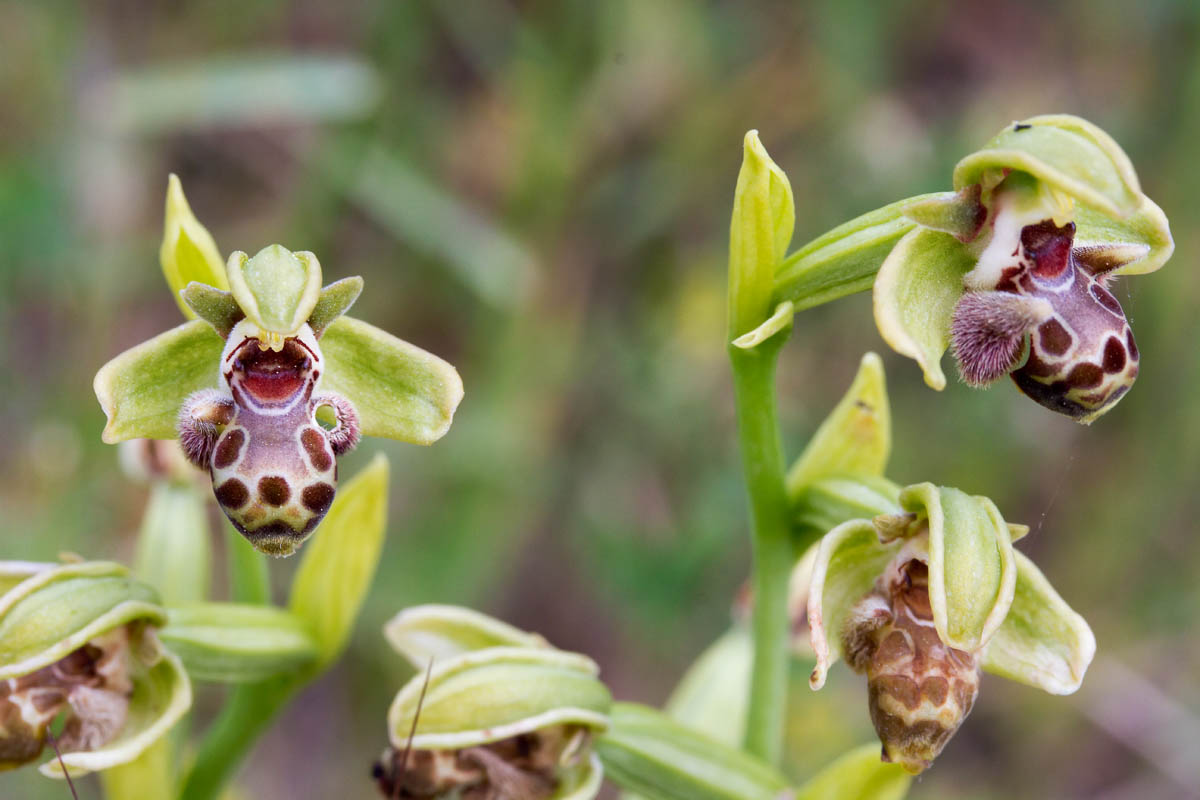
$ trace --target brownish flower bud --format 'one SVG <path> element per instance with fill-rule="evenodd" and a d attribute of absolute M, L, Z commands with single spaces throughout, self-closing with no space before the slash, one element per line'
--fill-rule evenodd
<path fill-rule="evenodd" d="M 946 646 L 940 639 L 933 620 L 926 563 L 902 551 L 876 583 L 876 587 L 855 606 L 842 632 L 842 649 L 848 664 L 856 671 L 867 673 L 870 715 L 883 746 L 882 760 L 896 762 L 912 773 L 919 773 L 930 765 L 969 714 L 979 689 L 980 664 L 977 655 Z"/>

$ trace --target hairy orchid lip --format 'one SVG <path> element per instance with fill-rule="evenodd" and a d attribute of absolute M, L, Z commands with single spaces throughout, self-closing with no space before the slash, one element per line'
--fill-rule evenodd
<path fill-rule="evenodd" d="M 279 351 L 261 349 L 255 339 L 247 339 L 238 349 L 233 365 L 234 372 L 241 378 L 240 385 L 258 401 L 268 403 L 276 403 L 288 400 L 303 388 L 311 371 L 312 361 L 306 348 L 295 339 L 288 339 Z"/>

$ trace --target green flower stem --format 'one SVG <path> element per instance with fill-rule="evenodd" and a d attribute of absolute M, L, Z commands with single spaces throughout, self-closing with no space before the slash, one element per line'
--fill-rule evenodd
<path fill-rule="evenodd" d="M 307 680 L 307 675 L 291 679 L 272 679 L 262 682 L 237 686 L 232 692 L 221 712 L 207 732 L 184 784 L 180 800 L 217 800 L 228 782 L 233 778 L 242 762 L 251 752 L 257 740 L 273 721 L 277 714 Z"/>
<path fill-rule="evenodd" d="M 172 777 L 172 757 L 173 743 L 169 737 L 161 739 L 145 751 L 134 761 L 105 770 L 100 775 L 105 795 L 112 800 L 123 800 L 127 798 L 138 798 L 142 800 L 174 800 L 176 793 Z"/>
<path fill-rule="evenodd" d="M 789 622 L 787 612 L 787 589 L 793 557 L 789 520 L 789 506 L 785 486 L 785 469 L 776 410 L 775 371 L 777 355 L 788 334 L 786 329 L 750 351 L 730 346 L 743 466 L 751 506 L 753 531 L 754 649 L 745 745 L 747 751 L 775 766 L 781 759 L 787 684 Z"/>

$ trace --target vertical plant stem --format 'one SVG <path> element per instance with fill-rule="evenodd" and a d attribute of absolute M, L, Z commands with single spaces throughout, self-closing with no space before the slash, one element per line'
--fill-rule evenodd
<path fill-rule="evenodd" d="M 180 800 L 217 800 L 228 782 L 234 777 L 242 762 L 251 752 L 260 736 L 272 722 L 279 711 L 290 699 L 295 691 L 304 684 L 302 680 L 277 678 L 257 683 L 240 685 L 234 688 L 220 714 L 208 730 L 183 788 Z"/>
<path fill-rule="evenodd" d="M 787 590 L 792 561 L 784 462 L 777 419 L 774 380 L 777 354 L 787 336 L 783 331 L 750 351 L 731 347 L 740 447 L 751 509 L 753 536 L 753 574 L 754 606 L 753 617 L 754 655 L 744 749 L 776 766 L 780 763 L 787 695 L 788 641 Z"/>
<path fill-rule="evenodd" d="M 249 542 L 230 525 L 226 524 L 227 559 L 229 571 L 232 600 L 236 602 L 255 604 L 269 604 L 271 600 L 267 558 L 255 550 Z"/>
<path fill-rule="evenodd" d="M 110 768 L 100 773 L 105 796 L 111 800 L 123 800 L 128 797 L 140 800 L 173 800 L 177 794 L 172 773 L 173 743 L 167 736 L 158 740 L 133 761 Z"/>

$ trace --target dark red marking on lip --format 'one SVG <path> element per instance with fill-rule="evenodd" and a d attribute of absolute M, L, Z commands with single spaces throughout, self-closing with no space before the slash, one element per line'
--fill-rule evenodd
<path fill-rule="evenodd" d="M 234 371 L 241 374 L 241 386 L 260 403 L 275 404 L 290 400 L 305 386 L 310 374 L 312 361 L 306 353 L 306 349 L 299 345 L 295 339 L 288 339 L 280 351 L 250 348 L 248 353 L 237 359 L 234 365 Z"/>
<path fill-rule="evenodd" d="M 322 515 L 327 511 L 333 500 L 335 493 L 334 487 L 327 483 L 318 483 L 306 487 L 302 493 L 302 502 L 304 506 L 315 514 Z"/>
<path fill-rule="evenodd" d="M 314 361 L 319 360 L 317 356 L 302 340 L 297 338 L 287 340 L 290 342 L 294 342 L 304 348 L 310 355 Z"/>
<path fill-rule="evenodd" d="M 236 462 L 241 451 L 245 438 L 244 432 L 240 429 L 234 429 L 227 432 L 218 443 L 213 460 L 213 466 L 218 469 L 227 468 Z"/>
<path fill-rule="evenodd" d="M 257 341 L 252 337 L 245 337 L 236 347 L 232 349 L 226 358 L 226 362 L 233 358 L 248 342 Z"/>
<path fill-rule="evenodd" d="M 215 489 L 214 493 L 218 501 L 223 507 L 236 510 L 242 507 L 249 498 L 249 493 L 244 483 L 235 478 L 231 478 Z"/>
<path fill-rule="evenodd" d="M 1021 234 L 1021 242 L 1027 255 L 1033 262 L 1032 272 L 1039 278 L 1055 278 L 1063 274 L 1070 264 L 1071 247 L 1073 243 L 1075 228 L 1074 222 L 1060 228 L 1049 219 L 1040 223 L 1023 227 Z"/>
<path fill-rule="evenodd" d="M 325 436 L 315 428 L 307 427 L 301 433 L 301 442 L 315 470 L 323 472 L 331 468 L 333 461 L 332 456 L 328 448 Z"/>
<path fill-rule="evenodd" d="M 278 507 L 283 505 L 289 500 L 291 493 L 287 480 L 280 476 L 265 476 L 260 479 L 257 486 L 259 497 L 266 504 Z"/>

